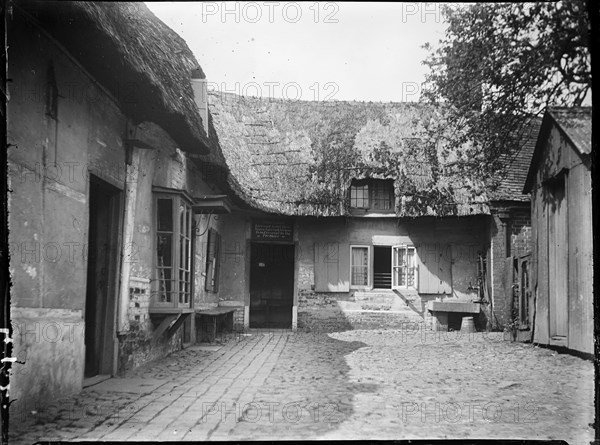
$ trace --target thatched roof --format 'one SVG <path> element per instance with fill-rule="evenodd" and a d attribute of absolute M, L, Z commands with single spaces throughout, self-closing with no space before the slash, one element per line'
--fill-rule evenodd
<path fill-rule="evenodd" d="M 199 68 L 199 64 L 183 39 L 160 20 L 142 3 L 124 2 L 34 1 L 22 0 L 13 4 L 17 9 L 24 10 L 75 57 L 79 63 L 99 81 L 117 100 L 122 110 L 135 122 L 152 121 L 164 128 L 184 151 L 202 154 L 213 154 L 219 162 L 214 131 L 211 127 L 208 136 L 204 131 L 201 118 L 194 100 L 190 79 L 192 70 Z"/>
<path fill-rule="evenodd" d="M 411 217 L 422 216 L 489 214 L 488 198 L 481 185 L 462 177 L 445 176 L 442 172 L 441 147 L 445 131 L 443 109 L 419 103 L 325 102 L 297 101 L 243 97 L 228 93 L 210 92 L 209 104 L 224 155 L 233 175 L 247 194 L 264 207 L 278 213 L 290 215 L 339 216 L 348 214 L 347 189 L 354 178 L 395 178 L 396 197 L 396 215 Z"/>

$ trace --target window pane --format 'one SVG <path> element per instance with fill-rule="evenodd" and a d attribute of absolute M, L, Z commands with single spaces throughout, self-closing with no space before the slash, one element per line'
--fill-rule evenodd
<path fill-rule="evenodd" d="M 351 198 L 350 203 L 351 207 L 360 208 L 368 208 L 369 201 L 368 190 L 368 185 L 352 185 L 351 188 Z"/>
<path fill-rule="evenodd" d="M 393 203 L 393 182 L 389 180 L 377 180 L 373 182 L 373 208 L 381 210 L 391 210 Z"/>
<path fill-rule="evenodd" d="M 157 199 L 157 230 L 162 231 L 173 232 L 172 199 L 167 198 L 165 199 L 160 198 L 162 199 Z"/>
<path fill-rule="evenodd" d="M 186 214 L 185 212 L 186 208 L 185 203 L 183 203 L 180 199 L 179 206 L 179 214 L 180 230 L 180 234 L 185 234 L 186 232 Z"/>
<path fill-rule="evenodd" d="M 355 285 L 368 286 L 368 248 L 364 247 L 353 247 L 351 257 L 352 264 L 351 269 L 351 284 Z"/>
<path fill-rule="evenodd" d="M 172 246 L 172 234 L 159 233 L 157 236 L 157 263 L 158 297 L 158 302 L 171 302 L 172 284 Z"/>
<path fill-rule="evenodd" d="M 415 249 L 413 248 L 407 248 L 407 286 L 414 287 L 415 285 L 416 259 Z"/>
<path fill-rule="evenodd" d="M 157 236 L 157 267 L 168 267 L 172 266 L 172 234 L 164 233 L 158 233 Z"/>
<path fill-rule="evenodd" d="M 172 293 L 171 269 L 167 268 L 158 268 L 158 302 L 172 302 L 171 292 Z"/>

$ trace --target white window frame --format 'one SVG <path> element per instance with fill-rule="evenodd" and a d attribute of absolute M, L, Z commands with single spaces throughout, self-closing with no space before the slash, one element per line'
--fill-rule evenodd
<path fill-rule="evenodd" d="M 350 259 L 349 264 L 350 272 L 349 279 L 350 289 L 372 289 L 372 245 L 350 245 Z M 352 272 L 353 267 L 352 258 L 352 248 L 367 248 L 367 285 L 352 285 Z"/>
<path fill-rule="evenodd" d="M 410 244 L 401 244 L 392 246 L 392 289 L 413 289 L 417 290 L 418 286 L 418 263 L 417 250 L 415 246 Z M 396 265 L 395 261 L 397 257 L 394 252 L 399 249 L 403 249 L 405 253 L 404 254 L 405 264 L 407 264 L 407 258 L 409 250 L 412 250 L 414 253 L 414 285 L 410 286 L 408 284 L 400 285 L 394 282 L 396 277 L 395 269 L 403 266 Z M 404 276 L 404 282 L 408 283 L 408 267 L 405 267 Z"/>
<path fill-rule="evenodd" d="M 193 282 L 194 278 L 193 263 L 193 225 L 194 221 L 191 201 L 182 193 L 153 192 L 154 210 L 154 244 L 153 248 L 154 264 L 154 278 L 155 286 L 151 303 L 153 307 L 162 308 L 191 308 L 193 299 Z M 164 232 L 171 234 L 171 251 L 172 263 L 170 267 L 171 275 L 170 280 L 171 284 L 170 293 L 171 301 L 160 301 L 159 299 L 162 294 L 159 288 L 161 281 L 160 271 L 163 267 L 158 263 L 157 252 L 157 237 L 162 231 L 158 230 L 158 199 L 166 199 L 172 202 L 171 216 L 172 228 L 170 232 Z M 184 229 L 185 233 L 181 233 L 181 222 L 178 211 L 180 204 L 183 204 L 188 213 L 184 221 Z M 188 264 L 181 264 L 182 257 L 181 247 L 182 242 L 186 249 L 187 257 L 183 255 L 183 258 L 188 260 Z M 180 280 L 181 274 L 185 276 Z"/>

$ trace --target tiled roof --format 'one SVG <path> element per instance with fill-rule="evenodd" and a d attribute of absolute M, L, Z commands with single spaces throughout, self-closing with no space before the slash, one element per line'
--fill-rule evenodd
<path fill-rule="evenodd" d="M 507 160 L 503 174 L 499 179 L 499 185 L 492 194 L 491 201 L 520 201 L 524 202 L 530 200 L 529 194 L 524 194 L 523 190 L 527 175 L 532 159 L 541 125 L 541 119 L 534 119 L 525 130 L 523 135 L 521 147 L 518 152 L 505 157 Z"/>

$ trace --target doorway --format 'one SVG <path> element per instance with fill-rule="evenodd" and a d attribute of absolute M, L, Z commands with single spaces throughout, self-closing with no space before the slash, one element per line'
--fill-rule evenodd
<path fill-rule="evenodd" d="M 90 174 L 89 215 L 88 248 L 88 261 L 85 312 L 85 369 L 84 374 L 86 378 L 102 374 L 109 375 L 113 373 L 115 345 L 115 317 L 119 252 L 120 216 L 121 193 L 119 189 Z"/>
<path fill-rule="evenodd" d="M 374 270 L 374 288 L 379 289 L 392 289 L 392 275 L 391 271 L 392 267 L 391 246 L 374 246 L 374 262 L 373 266 Z"/>
<path fill-rule="evenodd" d="M 294 256 L 295 252 L 294 245 L 282 244 L 251 243 L 250 290 L 250 305 L 249 322 L 250 328 L 292 328 L 292 314 L 294 287 Z"/>

